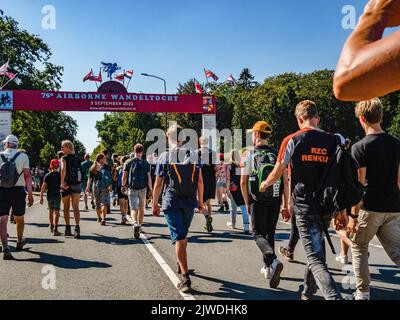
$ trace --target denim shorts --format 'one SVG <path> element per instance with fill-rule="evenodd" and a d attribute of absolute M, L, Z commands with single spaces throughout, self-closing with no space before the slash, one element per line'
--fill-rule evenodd
<path fill-rule="evenodd" d="M 173 243 L 186 239 L 188 234 L 191 223 L 193 219 L 194 213 L 194 209 L 170 209 L 168 210 L 164 210 L 164 215 L 169 228 L 170 232 L 171 239 Z"/>
<path fill-rule="evenodd" d="M 142 188 L 144 189 L 138 190 L 129 189 L 128 194 L 129 202 L 131 209 L 135 210 L 135 211 L 139 209 L 140 208 L 144 208 L 147 194 L 147 188 Z"/>
<path fill-rule="evenodd" d="M 49 198 L 47 199 L 48 203 L 48 206 L 49 210 L 54 211 L 59 211 L 61 207 L 61 197 L 59 198 L 55 198 L 51 199 Z"/>

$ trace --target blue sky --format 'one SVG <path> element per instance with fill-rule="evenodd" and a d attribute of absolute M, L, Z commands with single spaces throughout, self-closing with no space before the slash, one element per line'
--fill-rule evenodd
<path fill-rule="evenodd" d="M 48 0 L 44 1 L 26 0 L 0 0 L 0 9 L 17 20 L 22 28 L 39 35 L 48 43 L 53 53 L 52 62 L 65 67 L 62 90 L 95 91 L 94 83 L 82 83 L 83 76 L 93 67 L 96 73 L 101 61 L 116 62 L 124 68 L 134 70 L 136 74 L 131 83 L 130 92 L 163 92 L 163 85 L 159 80 L 138 76 L 142 72 L 155 74 L 167 79 L 167 93 L 175 93 L 177 85 L 193 77 L 204 82 L 203 68 L 208 67 L 224 80 L 230 72 L 237 77 L 241 69 L 247 66 L 260 82 L 269 76 L 285 72 L 309 72 L 317 69 L 334 68 L 343 43 L 351 31 L 342 29 L 342 6 L 353 5 L 359 17 L 367 0 L 205 0 L 201 1 L 187 0 L 151 0 L 147 1 L 127 0 L 102 1 L 88 0 L 82 1 Z M 104 115 L 97 113 L 68 113 L 78 120 L 79 128 L 78 137 L 91 153 L 99 140 L 94 125 Z M 53 5 L 56 9 L 56 30 L 44 30 L 41 25 L 43 16 L 41 12 L 44 5 Z"/>

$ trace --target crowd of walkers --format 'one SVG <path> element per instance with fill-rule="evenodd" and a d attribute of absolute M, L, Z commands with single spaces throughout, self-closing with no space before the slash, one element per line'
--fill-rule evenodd
<path fill-rule="evenodd" d="M 89 203 L 97 215 L 97 223 L 106 227 L 111 204 L 119 204 L 122 224 L 132 223 L 135 238 L 140 239 L 146 206 L 151 203 L 153 216 L 160 216 L 162 210 L 176 251 L 178 272 L 182 276 L 177 288 L 184 293 L 191 290 L 188 262 L 188 236 L 191 223 L 196 210 L 204 216 L 204 227 L 210 234 L 213 230 L 213 214 L 230 211 L 227 228 L 236 229 L 239 225 L 236 215 L 241 212 L 243 233 L 252 233 L 261 254 L 261 273 L 271 288 L 278 288 L 284 265 L 278 258 L 278 253 L 289 262 L 294 261 L 296 246 L 300 240 L 305 252 L 307 262 L 302 300 L 311 300 L 319 288 L 326 300 L 342 299 L 339 289 L 327 267 L 325 239 L 331 245 L 328 228 L 335 229 L 341 240 L 341 252 L 335 259 L 344 264 L 349 263 L 348 253 L 351 248 L 357 289 L 354 295 L 355 300 L 370 300 L 369 254 L 367 245 L 376 235 L 391 259 L 400 267 L 400 142 L 382 130 L 383 107 L 379 99 L 374 99 L 358 103 L 356 115 L 367 137 L 351 146 L 339 135 L 328 133 L 320 129 L 317 105 L 309 99 L 300 103 L 294 108 L 299 130 L 285 138 L 277 151 L 268 144 L 273 127 L 265 121 L 258 121 L 251 130 L 253 146 L 226 154 L 218 154 L 209 148 L 209 141 L 205 136 L 199 139 L 200 149 L 191 150 L 179 139 L 182 128 L 174 124 L 167 132 L 168 150 L 160 154 L 151 154 L 146 159 L 144 145 L 136 144 L 131 155 L 111 155 L 107 149 L 90 160 L 90 155 L 85 155 L 83 163 L 75 154 L 73 142 L 62 141 L 60 153 L 50 163 L 48 172 L 42 179 L 40 190 L 40 203 L 44 204 L 45 193 L 49 212 L 50 229 L 54 236 L 61 236 L 59 225 L 61 206 L 65 223 L 64 235 L 80 239 L 80 203 L 82 195 L 85 210 L 89 210 Z M 4 260 L 13 259 L 8 243 L 7 224 L 11 211 L 17 226 L 17 251 L 22 250 L 26 242 L 24 238 L 24 220 L 27 193 L 28 206 L 33 206 L 32 179 L 28 156 L 20 150 L 18 138 L 11 135 L 3 141 L 5 149 L 0 158 L 0 233 Z M 280 214 L 283 220 L 291 223 L 291 233 L 288 247 L 275 248 L 275 233 Z M 73 233 L 70 223 L 70 209 L 72 209 L 75 224 Z M 212 203 L 216 199 L 219 208 L 214 213 Z M 335 196 L 329 198 L 328 191 L 334 188 Z"/>

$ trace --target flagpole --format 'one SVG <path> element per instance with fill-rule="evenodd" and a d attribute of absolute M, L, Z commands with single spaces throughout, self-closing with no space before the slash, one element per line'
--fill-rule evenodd
<path fill-rule="evenodd" d="M 12 81 L 17 77 L 18 73 L 17 73 L 14 78 L 9 79 L 4 85 L 4 87 L 2 84 L 1 89 L 2 91 L 3 89 L 6 85 Z"/>
<path fill-rule="evenodd" d="M 129 90 L 129 86 L 132 79 L 131 77 L 128 82 L 127 86 L 126 90 L 127 89 L 128 92 Z"/>
<path fill-rule="evenodd" d="M 0 87 L 2 90 L 3 86 L 5 75 L 3 75 Z"/>
<path fill-rule="evenodd" d="M 7 65 L 7 71 L 4 72 L 7 72 L 8 71 L 9 63 L 9 59 L 2 67 L 2 68 Z M 4 73 L 1 83 L 0 88 L 4 87 L 3 86 L 5 75 Z"/>

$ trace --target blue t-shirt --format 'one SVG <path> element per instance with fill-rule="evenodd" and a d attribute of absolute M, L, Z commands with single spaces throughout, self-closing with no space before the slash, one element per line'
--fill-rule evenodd
<path fill-rule="evenodd" d="M 174 195 L 170 189 L 168 172 L 167 167 L 167 154 L 170 156 L 170 161 L 168 163 L 172 163 L 171 160 L 171 154 L 167 152 L 163 152 L 160 156 L 157 162 L 155 173 L 156 176 L 164 178 L 164 186 L 162 206 L 162 210 L 187 209 L 195 209 L 198 205 L 197 194 L 192 197 L 188 198 L 181 198 Z M 191 157 L 196 157 L 196 155 L 188 150 L 184 161 L 190 161 Z M 197 163 L 197 170 L 201 170 L 201 165 L 200 161 L 196 161 Z"/>

